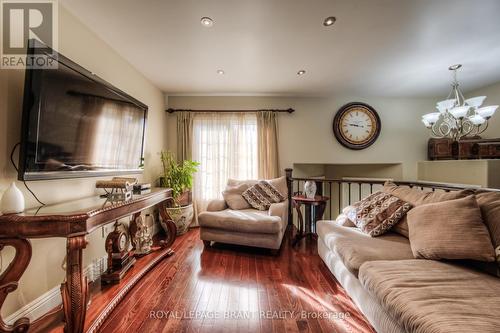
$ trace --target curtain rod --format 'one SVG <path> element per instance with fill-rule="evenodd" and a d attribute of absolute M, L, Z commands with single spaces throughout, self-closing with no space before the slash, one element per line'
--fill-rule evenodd
<path fill-rule="evenodd" d="M 294 112 L 295 112 L 295 110 L 291 108 L 287 109 L 268 109 L 246 110 L 203 110 L 181 109 L 176 109 L 170 108 L 166 110 L 169 113 L 182 112 L 186 112 L 207 113 L 213 112 L 226 113 L 241 113 L 248 112 L 269 111 L 282 113 L 286 113 L 285 112 L 290 114 Z"/>

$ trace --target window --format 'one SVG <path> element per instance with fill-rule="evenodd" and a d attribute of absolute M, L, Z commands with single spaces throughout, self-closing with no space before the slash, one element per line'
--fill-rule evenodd
<path fill-rule="evenodd" d="M 229 178 L 242 179 L 257 179 L 258 175 L 257 126 L 257 117 L 255 113 L 198 113 L 193 119 L 193 160 L 200 162 L 199 170 L 195 177 L 194 192 L 200 211 L 204 211 L 209 200 L 223 197 L 221 193 L 224 189 Z"/>

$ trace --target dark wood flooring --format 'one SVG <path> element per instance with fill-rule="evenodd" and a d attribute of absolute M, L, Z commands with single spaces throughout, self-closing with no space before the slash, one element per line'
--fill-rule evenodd
<path fill-rule="evenodd" d="M 177 239 L 173 247 L 176 253 L 159 264 L 139 282 L 114 311 L 102 326 L 102 332 L 241 332 L 375 332 L 318 256 L 315 240 L 305 240 L 295 249 L 290 248 L 290 235 L 286 236 L 280 253 L 275 256 L 264 250 L 217 244 L 206 250 L 199 238 L 199 231 L 195 228 Z"/>

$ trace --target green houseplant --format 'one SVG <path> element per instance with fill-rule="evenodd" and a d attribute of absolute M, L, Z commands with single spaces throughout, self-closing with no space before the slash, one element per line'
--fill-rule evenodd
<path fill-rule="evenodd" d="M 186 232 L 190 223 L 191 223 L 194 215 L 193 205 L 191 199 L 191 191 L 193 184 L 193 178 L 198 169 L 199 163 L 191 160 L 185 160 L 179 163 L 172 152 L 168 151 L 161 151 L 161 160 L 163 168 L 163 174 L 160 178 L 160 186 L 172 189 L 172 194 L 175 203 L 173 208 L 167 208 L 167 212 L 177 227 L 177 234 L 182 234 Z"/>

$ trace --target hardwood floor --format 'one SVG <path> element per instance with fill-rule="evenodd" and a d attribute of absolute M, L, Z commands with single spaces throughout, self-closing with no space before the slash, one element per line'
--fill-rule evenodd
<path fill-rule="evenodd" d="M 136 285 L 101 327 L 103 332 L 264 332 L 375 332 L 334 278 L 318 256 L 314 240 L 304 240 L 298 248 L 292 249 L 287 235 L 278 257 L 264 250 L 217 244 L 206 250 L 199 238 L 199 231 L 195 228 L 177 239 L 174 245 L 175 254 L 158 265 Z"/>

